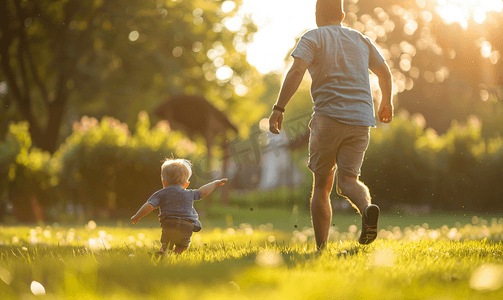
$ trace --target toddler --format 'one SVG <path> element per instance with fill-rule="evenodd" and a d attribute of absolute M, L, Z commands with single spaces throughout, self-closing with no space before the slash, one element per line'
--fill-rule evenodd
<path fill-rule="evenodd" d="M 217 187 L 224 185 L 229 179 L 216 180 L 194 190 L 186 189 L 189 184 L 188 180 L 192 174 L 191 165 L 189 161 L 184 159 L 166 159 L 162 165 L 161 170 L 162 189 L 154 193 L 131 219 L 133 225 L 137 223 L 140 219 L 155 209 L 159 207 L 159 218 L 162 229 L 161 242 L 162 246 L 158 252 L 160 254 L 164 253 L 167 249 L 172 250 L 176 253 L 180 253 L 186 250 L 190 243 L 192 232 L 197 232 L 201 230 L 202 226 L 198 219 L 198 215 L 193 206 L 193 202 L 206 197 Z"/>

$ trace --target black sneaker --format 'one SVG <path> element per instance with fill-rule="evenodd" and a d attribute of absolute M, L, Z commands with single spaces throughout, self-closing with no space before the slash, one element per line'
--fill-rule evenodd
<path fill-rule="evenodd" d="M 359 239 L 359 244 L 369 244 L 373 242 L 377 238 L 378 230 L 378 222 L 380 211 L 379 207 L 374 204 L 369 204 L 364 210 L 362 214 L 362 230 L 361 235 Z"/>

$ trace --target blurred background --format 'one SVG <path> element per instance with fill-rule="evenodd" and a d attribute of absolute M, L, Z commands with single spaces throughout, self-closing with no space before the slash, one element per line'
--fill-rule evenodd
<path fill-rule="evenodd" d="M 292 61 L 289 55 L 302 33 L 315 27 L 315 0 L 147 0 L 143 1 L 61 0 L 3 0 L 0 6 L 0 222 L 73 221 L 128 218 L 161 186 L 160 163 L 165 157 L 180 157 L 192 160 L 194 172 L 189 188 L 197 188 L 215 178 L 229 177 L 230 183 L 196 206 L 203 219 L 217 208 L 252 210 L 260 207 L 308 212 L 312 177 L 306 166 L 308 129 L 312 106 L 308 73 L 286 111 L 283 132 L 278 136 L 269 135 L 267 119 L 278 94 L 284 74 Z M 369 186 L 373 199 L 384 211 L 426 215 L 436 211 L 501 213 L 503 194 L 503 70 L 502 52 L 503 0 L 346 0 L 344 25 L 364 33 L 376 43 L 391 68 L 394 79 L 393 91 L 396 117 L 393 122 L 371 130 L 371 140 L 363 166 L 361 180 Z M 354 213 L 348 203 L 332 193 L 334 212 Z M 376 77 L 370 74 L 376 108 L 381 98 Z"/>

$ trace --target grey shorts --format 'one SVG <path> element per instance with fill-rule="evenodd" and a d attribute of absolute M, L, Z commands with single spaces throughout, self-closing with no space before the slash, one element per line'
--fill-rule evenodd
<path fill-rule="evenodd" d="M 314 174 L 331 174 L 335 171 L 340 174 L 350 176 L 359 176 L 361 171 L 361 166 L 363 161 L 364 155 L 369 143 L 370 133 L 370 127 L 345 124 L 337 121 L 331 117 L 314 115 L 309 125 L 311 130 L 309 144 L 309 160 L 308 167 Z"/>
<path fill-rule="evenodd" d="M 163 244 L 167 244 L 174 245 L 177 247 L 188 247 L 190 243 L 194 227 L 190 221 L 182 219 L 174 218 L 165 218 L 161 224 L 162 229 L 161 242 Z"/>

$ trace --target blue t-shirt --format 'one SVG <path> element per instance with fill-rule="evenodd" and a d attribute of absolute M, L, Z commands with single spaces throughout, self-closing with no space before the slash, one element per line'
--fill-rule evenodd
<path fill-rule="evenodd" d="M 375 126 L 374 108 L 369 77 L 369 69 L 375 69 L 386 62 L 370 39 L 355 30 L 338 25 L 327 25 L 308 31 L 303 34 L 291 55 L 308 63 L 308 70 L 312 78 L 311 93 L 314 104 L 314 115 L 323 115 L 332 117 L 340 122 L 352 125 L 367 126 Z"/>
<path fill-rule="evenodd" d="M 156 192 L 146 201 L 156 208 L 159 208 L 159 218 L 168 217 L 175 217 L 187 220 L 194 224 L 194 231 L 201 231 L 202 225 L 198 219 L 198 214 L 193 206 L 193 202 L 202 199 L 201 191 L 197 190 L 190 190 L 183 189 L 183 187 L 179 185 L 171 185 Z"/>

